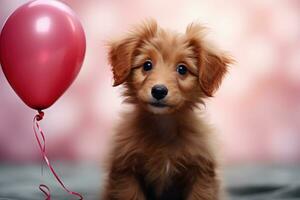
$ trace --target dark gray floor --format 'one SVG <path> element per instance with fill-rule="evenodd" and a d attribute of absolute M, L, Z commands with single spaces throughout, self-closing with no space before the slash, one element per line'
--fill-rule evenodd
<path fill-rule="evenodd" d="M 225 171 L 225 177 L 227 189 L 230 195 L 232 200 L 293 200 L 300 199 L 300 165 L 286 166 L 270 166 L 238 166 L 227 168 Z"/>
<path fill-rule="evenodd" d="M 300 199 L 300 166 L 250 166 L 228 167 L 224 172 L 226 188 L 230 195 L 228 199 L 237 200 L 291 200 Z M 38 189 L 39 183 L 46 183 L 51 189 L 52 195 L 52 199 L 62 200 L 75 199 L 64 193 L 57 185 L 53 178 L 49 173 L 46 167 L 44 167 L 44 175 L 41 177 L 41 170 L 39 165 L 22 165 L 0 164 L 0 200 L 40 200 L 45 198 Z M 99 188 L 101 188 L 101 181 L 102 177 L 98 167 L 95 165 L 89 164 L 81 165 L 61 163 L 56 163 L 55 167 L 62 177 L 64 182 L 73 190 L 81 193 L 85 198 L 85 200 L 98 200 L 99 192 Z"/>

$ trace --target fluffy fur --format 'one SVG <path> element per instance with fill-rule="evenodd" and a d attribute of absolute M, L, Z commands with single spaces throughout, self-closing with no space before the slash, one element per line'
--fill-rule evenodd
<path fill-rule="evenodd" d="M 125 101 L 134 105 L 134 110 L 123 114 L 123 119 L 117 130 L 114 146 L 109 163 L 107 181 L 103 193 L 102 200 L 219 200 L 220 186 L 217 171 L 218 165 L 211 138 L 212 132 L 201 117 L 194 112 L 198 105 L 203 103 L 203 99 L 212 96 L 219 86 L 231 60 L 228 56 L 217 50 L 204 40 L 205 29 L 200 24 L 192 24 L 188 26 L 185 33 L 181 34 L 162 29 L 153 21 L 149 21 L 137 26 L 123 38 L 109 43 L 109 61 L 112 67 L 114 78 L 114 86 L 123 84 L 125 88 L 124 95 Z M 168 89 L 168 95 L 162 100 L 163 106 L 156 107 L 151 104 L 156 101 L 151 95 L 151 89 L 156 84 L 165 85 Z M 176 70 L 179 64 L 184 64 L 188 70 L 187 74 L 181 75 Z M 147 72 L 143 68 L 143 63 L 148 60 L 152 62 L 153 68 Z"/>

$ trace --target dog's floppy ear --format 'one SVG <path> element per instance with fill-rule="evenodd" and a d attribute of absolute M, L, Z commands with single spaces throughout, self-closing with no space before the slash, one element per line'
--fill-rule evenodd
<path fill-rule="evenodd" d="M 131 36 L 130 36 L 111 42 L 109 45 L 109 50 L 108 57 L 110 64 L 112 67 L 114 82 L 113 86 L 116 86 L 122 84 L 128 76 L 130 72 L 131 68 L 131 59 L 134 51 L 137 45 L 138 41 L 137 39 Z"/>
<path fill-rule="evenodd" d="M 213 96 L 214 93 L 219 87 L 223 78 L 227 71 L 229 64 L 231 64 L 233 60 L 227 55 L 219 51 L 208 43 L 208 41 L 204 41 L 205 33 L 206 29 L 202 26 L 198 24 L 190 24 L 187 28 L 186 33 L 188 40 L 188 45 L 192 48 L 195 53 L 195 57 L 197 58 L 199 81 L 200 86 L 204 94 L 209 97 Z"/>
<path fill-rule="evenodd" d="M 108 56 L 109 62 L 112 67 L 113 76 L 114 78 L 114 82 L 113 86 L 117 86 L 121 84 L 126 80 L 130 73 L 132 66 L 133 57 L 135 56 L 137 49 L 143 42 L 151 37 L 153 37 L 157 30 L 157 23 L 153 20 L 148 20 L 142 24 L 137 26 L 125 37 L 118 40 L 109 42 L 108 46 L 109 48 Z"/>
<path fill-rule="evenodd" d="M 201 59 L 202 61 L 199 70 L 199 79 L 201 88 L 207 96 L 211 97 L 214 93 L 219 87 L 228 69 L 228 66 L 234 61 L 227 55 L 224 54 L 226 53 L 219 52 L 213 49 L 210 49 L 210 47 L 206 47 L 202 49 L 202 54 Z"/>

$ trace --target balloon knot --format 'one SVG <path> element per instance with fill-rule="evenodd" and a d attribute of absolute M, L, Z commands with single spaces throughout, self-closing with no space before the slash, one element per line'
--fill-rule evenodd
<path fill-rule="evenodd" d="M 44 116 L 44 112 L 40 110 L 38 110 L 38 114 L 36 116 L 37 121 L 38 121 L 42 120 Z"/>

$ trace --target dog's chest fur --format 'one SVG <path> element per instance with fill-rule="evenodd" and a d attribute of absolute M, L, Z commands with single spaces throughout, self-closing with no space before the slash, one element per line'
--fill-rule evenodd
<path fill-rule="evenodd" d="M 118 135 L 117 147 L 114 154 L 116 156 L 115 161 L 115 165 L 125 172 L 133 173 L 136 177 L 142 190 L 146 197 L 146 200 L 165 200 L 169 199 L 176 200 L 182 200 L 186 199 L 196 177 L 202 176 L 201 173 L 205 174 L 204 180 L 209 177 L 214 177 L 214 160 L 208 145 L 207 129 L 205 125 L 193 114 L 189 113 L 185 115 L 182 112 L 177 118 L 173 116 L 161 116 L 147 115 L 143 114 L 136 116 L 127 116 L 126 124 L 122 124 L 121 128 Z M 124 133 L 124 129 L 129 131 Z"/>
<path fill-rule="evenodd" d="M 147 197 L 147 200 L 163 200 L 167 199 L 178 200 L 183 200 L 186 195 L 187 188 L 184 186 L 189 184 L 186 183 L 193 181 L 189 171 L 189 164 L 182 158 L 177 157 L 174 155 L 167 155 L 163 152 L 158 150 L 153 152 L 150 154 L 146 154 L 139 158 L 139 165 L 136 169 L 136 174 L 142 189 Z"/>
<path fill-rule="evenodd" d="M 137 166 L 135 167 L 138 179 L 143 190 L 148 200 L 166 200 L 164 199 L 180 200 L 185 199 L 188 189 L 185 185 L 191 185 L 189 183 L 193 181 L 192 173 L 196 158 L 190 150 L 191 149 L 197 150 L 197 144 L 188 140 L 189 147 L 185 146 L 187 138 L 182 134 L 188 134 L 186 129 L 184 133 L 183 132 L 179 124 L 174 120 L 167 117 L 152 118 L 148 125 L 143 125 L 143 131 L 144 141 L 140 147 L 139 156 L 137 156 Z"/>

